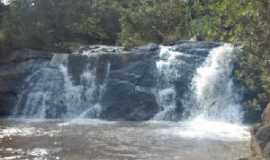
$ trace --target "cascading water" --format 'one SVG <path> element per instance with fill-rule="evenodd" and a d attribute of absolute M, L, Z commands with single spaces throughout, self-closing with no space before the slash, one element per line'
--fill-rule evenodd
<path fill-rule="evenodd" d="M 176 92 L 173 83 L 177 78 L 179 78 L 180 74 L 176 68 L 181 62 L 177 61 L 176 57 L 182 55 L 180 52 L 178 52 L 171 50 L 171 47 L 161 46 L 160 51 L 159 58 L 160 60 L 156 62 L 156 66 L 158 70 L 159 77 L 158 82 L 158 91 L 156 97 L 157 100 L 161 110 L 154 118 L 154 120 L 164 120 L 168 118 L 166 117 L 170 111 L 174 111 L 176 108 Z"/>
<path fill-rule="evenodd" d="M 195 70 L 205 59 L 205 52 L 207 53 L 209 49 L 204 47 L 199 47 L 201 46 L 195 47 L 188 46 L 182 45 L 184 46 L 160 46 L 159 59 L 156 63 L 156 67 L 158 72 L 157 88 L 156 97 L 158 103 L 160 107 L 160 112 L 152 119 L 157 120 L 169 120 L 178 121 L 182 115 L 177 114 L 180 112 L 184 112 L 184 108 L 185 96 L 190 93 L 189 84 L 191 80 Z M 191 47 L 192 49 L 188 48 Z"/>
<path fill-rule="evenodd" d="M 232 76 L 233 68 L 233 63 L 235 59 L 234 55 L 235 49 L 232 45 L 227 44 L 217 47 L 211 50 L 208 56 L 204 60 L 197 63 L 191 63 L 195 67 L 195 71 L 184 74 L 183 70 L 188 69 L 187 65 L 185 65 L 186 61 L 183 61 L 184 58 L 193 59 L 194 61 L 199 58 L 189 54 L 176 51 L 174 47 L 165 46 L 161 46 L 159 57 L 161 58 L 156 64 L 159 73 L 157 99 L 162 110 L 153 118 L 156 120 L 161 120 L 168 119 L 170 112 L 175 110 L 176 106 L 176 94 L 177 92 L 176 81 L 186 76 L 192 75 L 191 79 L 186 81 L 187 89 L 185 94 L 188 98 L 183 97 L 181 100 L 186 111 L 190 113 L 189 118 L 201 117 L 206 119 L 221 120 L 232 122 L 241 122 L 242 117 L 241 108 L 239 104 L 240 98 L 235 88 Z"/>
<path fill-rule="evenodd" d="M 68 63 L 69 55 L 55 55 L 48 66 L 44 67 L 44 69 L 39 70 L 30 76 L 27 80 L 27 85 L 23 93 L 20 98 L 21 99 L 17 105 L 15 115 L 23 115 L 23 117 L 32 118 L 75 118 L 79 117 L 83 118 L 87 117 L 94 118 L 99 116 L 100 109 L 99 100 L 100 94 L 102 94 L 103 85 L 97 85 L 96 78 L 96 68 L 88 64 L 83 64 L 83 69 L 80 75 L 78 84 L 73 84 L 75 83 L 71 76 L 68 67 Z M 109 67 L 107 71 L 109 73 Z"/>
<path fill-rule="evenodd" d="M 192 83 L 192 90 L 195 101 L 197 106 L 192 108 L 193 116 L 200 116 L 207 119 L 220 120 L 232 122 L 241 122 L 242 118 L 242 115 L 240 103 L 240 98 L 237 91 L 235 88 L 232 76 L 233 68 L 233 63 L 235 59 L 234 54 L 235 49 L 232 45 L 226 44 L 210 51 L 209 55 L 205 62 L 197 69 L 196 73 L 193 78 Z"/>
<path fill-rule="evenodd" d="M 97 98 L 97 103 L 93 106 L 88 109 L 82 113 L 80 114 L 78 118 L 82 119 L 85 118 L 92 117 L 90 118 L 95 118 L 99 117 L 101 112 L 102 108 L 101 104 L 98 102 L 100 102 L 105 90 L 107 82 L 106 79 L 107 81 L 110 71 L 110 66 L 112 65 L 108 64 L 107 67 L 105 79 L 104 83 L 100 86 L 99 91 L 99 96 L 97 97 L 98 99 Z M 88 89 L 94 88 L 96 87 L 94 86 L 93 86 Z M 92 79 L 92 81 L 95 81 L 95 79 Z M 90 95 L 91 97 L 91 94 Z"/>
<path fill-rule="evenodd" d="M 234 63 L 236 59 L 235 54 L 238 49 L 229 44 L 225 44 L 211 50 L 208 56 L 201 66 L 197 68 L 191 82 L 191 92 L 188 99 L 186 109 L 190 114 L 189 120 L 182 125 L 187 129 L 177 134 L 185 137 L 208 138 L 227 139 L 249 139 L 248 127 L 243 126 L 242 123 L 243 112 L 240 103 L 241 97 L 236 87 L 235 87 L 232 75 Z"/>
<path fill-rule="evenodd" d="M 204 58 L 194 63 L 198 58 L 197 56 L 177 51 L 174 47 L 161 46 L 160 53 L 160 60 L 156 63 L 158 70 L 159 76 L 157 97 L 161 110 L 154 118 L 154 120 L 162 120 L 171 119 L 171 112 L 175 112 L 177 98 L 175 93 L 180 92 L 176 86 L 176 81 L 184 77 L 190 77 L 185 80 L 187 87 L 183 96 L 180 100 L 187 116 L 185 121 L 182 124 L 184 128 L 180 133 L 178 129 L 171 132 L 184 137 L 189 137 L 220 138 L 248 138 L 249 136 L 247 129 L 241 125 L 243 115 L 240 103 L 241 97 L 234 84 L 233 77 L 233 71 L 234 63 L 236 59 L 235 54 L 238 49 L 229 44 L 224 44 L 224 45 L 216 47 L 210 50 L 208 55 Z M 182 71 L 189 68 L 185 63 L 188 61 L 182 61 L 184 58 L 193 59 L 191 64 L 196 68 L 191 68 L 191 71 L 186 74 Z"/>
<path fill-rule="evenodd" d="M 139 60 L 145 67 L 136 68 L 137 64 L 133 54 L 111 54 L 117 48 L 109 49 L 109 53 L 104 52 L 104 48 L 97 48 L 84 50 L 82 54 L 78 53 L 71 55 L 55 55 L 49 64 L 38 70 L 28 77 L 26 81 L 27 82 L 21 95 L 16 108 L 15 115 L 23 115 L 24 117 L 45 118 L 107 118 L 112 111 L 118 115 L 113 117 L 118 120 L 118 116 L 127 117 L 126 119 L 137 119 L 134 115 L 139 115 L 144 119 L 163 120 L 170 120 L 177 121 L 181 119 L 200 117 L 204 119 L 208 119 L 235 122 L 240 122 L 242 117 L 241 108 L 239 104 L 240 98 L 235 89 L 232 76 L 235 48 L 228 44 L 222 45 L 215 43 L 199 43 L 194 45 L 193 43 L 183 43 L 183 44 L 171 46 L 159 46 L 158 58 L 147 60 L 141 57 Z M 134 107 L 128 109 L 129 104 L 134 102 Z M 119 99 L 119 97 L 125 97 L 125 99 Z M 132 63 L 128 64 L 130 58 Z M 121 92 L 116 92 L 115 88 Z M 137 54 L 138 57 L 143 54 Z M 154 112 L 150 114 L 147 112 Z M 134 116 L 130 118 L 127 116 Z"/>

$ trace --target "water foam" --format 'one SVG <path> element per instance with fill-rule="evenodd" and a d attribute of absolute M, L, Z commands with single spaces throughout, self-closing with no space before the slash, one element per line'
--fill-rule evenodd
<path fill-rule="evenodd" d="M 248 127 L 241 124 L 242 120 L 242 112 L 240 102 L 241 97 L 237 91 L 232 77 L 233 69 L 233 64 L 235 60 L 235 52 L 237 48 L 229 44 L 225 44 L 211 50 L 205 60 L 196 70 L 191 81 L 190 93 L 188 95 L 190 96 L 187 101 L 185 107 L 191 114 L 187 121 L 183 122 L 180 122 L 180 128 L 175 127 L 160 131 L 163 133 L 176 135 L 187 138 L 203 138 L 229 140 L 248 140 L 250 135 Z M 159 89 L 158 96 L 159 103 L 162 107 L 162 111 L 158 113 L 155 120 L 165 119 L 167 111 L 173 110 L 176 106 L 175 105 L 176 91 L 174 87 L 173 80 L 177 79 L 181 76 L 178 71 L 176 66 L 179 65 L 179 59 L 176 57 L 186 55 L 180 52 L 174 51 L 173 47 L 169 47 L 161 46 L 160 55 L 160 59 L 157 63 L 157 67 L 161 76 L 161 84 L 162 88 Z"/>
<path fill-rule="evenodd" d="M 172 135 L 182 137 L 186 139 L 207 139 L 211 140 L 228 141 L 248 141 L 250 138 L 250 134 L 249 127 L 241 124 L 224 122 L 225 121 L 218 121 L 208 120 L 202 117 L 196 117 L 198 118 L 191 120 L 193 121 L 180 122 L 178 127 L 170 127 L 166 129 L 156 131 L 160 134 L 165 135 Z"/>
<path fill-rule="evenodd" d="M 185 55 L 183 53 L 175 51 L 172 47 L 166 46 L 160 46 L 159 60 L 156 62 L 156 66 L 158 70 L 159 77 L 158 82 L 158 93 L 156 94 L 156 98 L 160 107 L 160 112 L 152 119 L 157 120 L 165 120 L 168 112 L 172 111 L 176 109 L 176 92 L 174 86 L 173 81 L 177 79 L 181 76 L 177 68 L 180 62 L 177 59 L 177 57 Z"/>
<path fill-rule="evenodd" d="M 70 72 L 69 67 L 69 55 L 55 55 L 52 59 L 49 65 L 37 71 L 27 79 L 27 86 L 23 93 L 17 106 L 15 110 L 15 115 L 19 115 L 21 114 L 25 117 L 29 118 L 33 118 L 46 119 L 49 114 L 49 118 L 57 117 L 58 118 L 72 119 L 84 116 L 84 118 L 95 118 L 99 116 L 100 108 L 98 101 L 99 101 L 105 87 L 105 81 L 102 85 L 97 84 L 96 77 L 96 68 L 91 64 L 87 64 L 83 67 L 82 72 L 75 83 L 73 76 Z M 107 66 L 106 79 L 108 75 L 110 70 L 110 63 Z M 17 108 L 23 108 L 22 112 Z"/>
<path fill-rule="evenodd" d="M 233 63 L 235 59 L 234 55 L 235 49 L 232 45 L 228 44 L 212 49 L 209 55 L 204 63 L 197 69 L 196 73 L 193 78 L 192 83 L 192 91 L 195 98 L 195 102 L 197 106 L 192 108 L 192 112 L 194 117 L 198 116 L 203 117 L 207 119 L 220 120 L 230 122 L 241 122 L 242 118 L 242 115 L 240 103 L 240 96 L 235 88 L 232 76 L 233 68 Z"/>
<path fill-rule="evenodd" d="M 190 138 L 206 138 L 220 140 L 249 140 L 250 136 L 249 129 L 250 128 L 241 124 L 224 122 L 225 121 L 218 121 L 208 120 L 204 118 L 198 117 L 197 118 L 191 121 L 184 123 L 183 124 L 184 127 L 183 131 L 179 131 L 178 134 L 183 137 Z"/>

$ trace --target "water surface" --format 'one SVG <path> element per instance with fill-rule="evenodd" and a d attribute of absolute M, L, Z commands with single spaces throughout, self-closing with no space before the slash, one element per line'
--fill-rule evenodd
<path fill-rule="evenodd" d="M 78 120 L 68 121 L 50 120 L 42 121 L 16 119 L 0 120 L 0 159 L 3 160 L 58 160 L 151 160 L 199 160 L 235 160 L 249 155 L 249 137 L 247 128 L 235 125 L 225 124 L 216 122 L 198 121 L 182 123 L 166 122 L 108 122 L 97 120 Z"/>

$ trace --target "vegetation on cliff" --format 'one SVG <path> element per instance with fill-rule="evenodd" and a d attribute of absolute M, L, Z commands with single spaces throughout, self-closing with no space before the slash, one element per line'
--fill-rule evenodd
<path fill-rule="evenodd" d="M 82 44 L 98 44 L 121 45 L 127 48 L 151 42 L 163 43 L 176 40 L 187 39 L 194 37 L 201 40 L 218 41 L 225 41 L 243 46 L 244 52 L 238 55 L 240 60 L 235 74 L 239 81 L 247 90 L 243 104 L 249 112 L 255 115 L 261 113 L 263 108 L 270 99 L 270 73 L 269 66 L 270 54 L 269 50 L 270 46 L 270 0 L 176 0 L 170 0 L 166 1 L 162 0 L 12 0 L 8 7 L 0 3 L 0 53 L 6 53 L 8 49 L 28 48 L 57 51 L 68 51 L 72 48 Z"/>

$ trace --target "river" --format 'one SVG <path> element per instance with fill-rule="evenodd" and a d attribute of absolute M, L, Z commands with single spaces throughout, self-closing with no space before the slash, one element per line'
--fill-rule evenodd
<path fill-rule="evenodd" d="M 176 122 L 159 122 L 155 121 L 143 122 L 109 122 L 97 120 L 73 120 L 69 121 L 51 120 L 41 120 L 11 119 L 4 119 L 0 121 L 0 158 L 3 160 L 58 160 L 151 160 L 237 160 L 242 157 L 247 157 L 249 154 L 249 139 L 248 128 L 242 126 L 213 122 L 204 122 L 198 123 L 200 121 L 175 123 Z"/>

